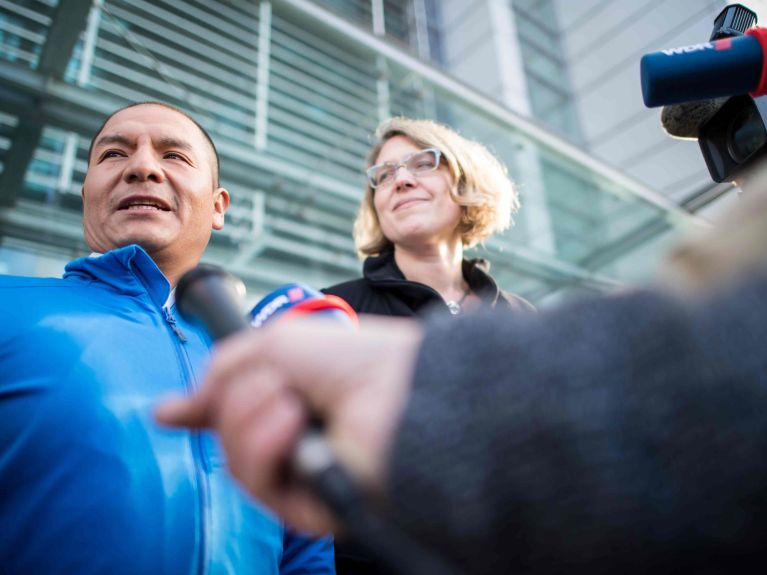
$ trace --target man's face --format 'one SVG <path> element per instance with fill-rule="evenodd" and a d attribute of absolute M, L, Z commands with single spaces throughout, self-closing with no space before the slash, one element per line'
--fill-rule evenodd
<path fill-rule="evenodd" d="M 84 211 L 83 221 L 85 240 L 91 249 L 101 253 L 133 243 L 141 245 L 162 268 L 164 263 L 191 267 L 196 264 L 208 243 L 212 229 L 222 229 L 229 200 L 228 191 L 216 187 L 213 150 L 197 126 L 182 114 L 164 107 L 149 104 L 130 107 L 115 114 L 96 137 L 82 191 Z"/>

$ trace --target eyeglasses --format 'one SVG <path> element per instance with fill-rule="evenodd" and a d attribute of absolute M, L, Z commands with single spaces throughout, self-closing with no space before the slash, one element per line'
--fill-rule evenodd
<path fill-rule="evenodd" d="M 369 181 L 372 188 L 377 188 L 391 184 L 396 179 L 396 174 L 399 168 L 404 167 L 413 175 L 418 176 L 436 170 L 440 164 L 441 154 L 440 150 L 433 148 L 429 148 L 408 155 L 399 162 L 386 162 L 375 165 L 367 169 L 366 173 Z"/>

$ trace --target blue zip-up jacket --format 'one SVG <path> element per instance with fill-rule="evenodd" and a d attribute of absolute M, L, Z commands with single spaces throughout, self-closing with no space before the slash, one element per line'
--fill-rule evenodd
<path fill-rule="evenodd" d="M 173 306 L 166 307 L 171 285 L 146 252 L 136 245 L 69 263 L 62 279 L 0 276 L 0 574 L 46 574 L 50 573 L 129 575 L 246 574 L 333 574 L 332 542 L 328 539 L 314 540 L 289 533 L 275 517 L 247 497 L 228 476 L 219 446 L 210 434 L 160 428 L 153 420 L 153 408 L 162 396 L 191 392 L 201 381 L 201 370 L 208 357 L 210 342 L 200 330 L 178 317 Z"/>

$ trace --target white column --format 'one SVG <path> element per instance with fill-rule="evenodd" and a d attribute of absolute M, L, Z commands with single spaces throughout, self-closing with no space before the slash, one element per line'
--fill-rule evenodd
<path fill-rule="evenodd" d="M 263 1 L 259 7 L 258 53 L 255 113 L 255 146 L 258 151 L 266 148 L 268 127 L 269 72 L 271 35 L 271 2 Z"/>
<path fill-rule="evenodd" d="M 528 117 L 531 113 L 523 62 L 518 41 L 514 13 L 508 0 L 476 0 L 470 3 L 463 0 L 445 0 L 442 5 L 443 21 L 443 43 L 450 72 L 479 91 L 496 99 L 512 110 Z"/>

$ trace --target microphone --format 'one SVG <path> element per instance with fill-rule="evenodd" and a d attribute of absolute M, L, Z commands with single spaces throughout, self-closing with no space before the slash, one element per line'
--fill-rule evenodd
<path fill-rule="evenodd" d="M 460 575 L 453 565 L 448 564 L 368 510 L 367 502 L 355 480 L 337 461 L 327 440 L 321 431 L 321 423 L 314 418 L 294 449 L 289 464 L 289 470 L 308 485 L 314 493 L 347 527 L 358 543 L 376 557 L 394 573 L 402 575 L 421 575 L 425 573 L 439 573 L 445 575 Z M 202 324 L 214 340 L 221 339 L 250 326 L 259 327 L 284 316 L 314 313 L 331 316 L 354 327 L 357 323 L 356 313 L 343 298 L 322 293 L 298 284 L 289 284 L 272 291 L 258 302 L 249 315 L 249 322 L 240 314 L 239 303 L 246 290 L 241 281 L 217 266 L 202 264 L 182 276 L 176 289 L 176 306 L 187 320 Z"/>
<path fill-rule="evenodd" d="M 291 283 L 277 288 L 262 298 L 250 312 L 250 326 L 258 328 L 282 316 L 292 316 L 309 313 L 322 315 L 354 326 L 358 324 L 357 314 L 346 301 L 337 296 L 320 292 L 297 283 Z"/>
<path fill-rule="evenodd" d="M 728 98 L 724 97 L 711 100 L 704 100 L 664 106 L 661 113 L 661 124 L 665 132 L 672 137 L 682 139 L 698 139 L 701 126 L 715 115 Z"/>
<path fill-rule="evenodd" d="M 209 264 L 201 264 L 182 276 L 176 288 L 176 304 L 181 314 L 188 320 L 203 325 L 213 340 L 220 340 L 250 326 L 259 327 L 282 316 L 315 313 L 326 315 L 354 326 L 358 323 L 356 313 L 341 297 L 328 296 L 299 284 L 291 284 L 275 289 L 259 301 L 250 313 L 250 323 L 240 312 L 240 304 L 245 292 L 245 286 L 240 280 L 217 266 Z M 347 489 L 353 480 L 338 466 L 327 443 L 315 421 L 296 447 L 290 466 L 293 473 L 308 482 L 325 501 L 332 504 L 338 497 L 338 493 L 328 493 L 328 489 L 337 488 L 344 481 L 335 476 L 340 475 L 346 476 Z M 329 487 L 323 480 L 323 474 L 327 471 L 333 476 L 333 482 Z"/>
<path fill-rule="evenodd" d="M 220 340 L 248 326 L 240 311 L 240 304 L 245 295 L 246 290 L 242 281 L 219 267 L 211 264 L 201 264 L 187 272 L 180 278 L 175 291 L 176 306 L 181 314 L 187 319 L 203 325 L 213 340 Z"/>
<path fill-rule="evenodd" d="M 643 55 L 641 62 L 641 81 L 644 102 L 647 108 L 696 100 L 705 100 L 734 95 L 747 94 L 756 97 L 767 94 L 767 57 L 767 29 L 755 27 L 746 31 L 743 36 L 722 39 L 695 45 L 665 50 Z"/>

